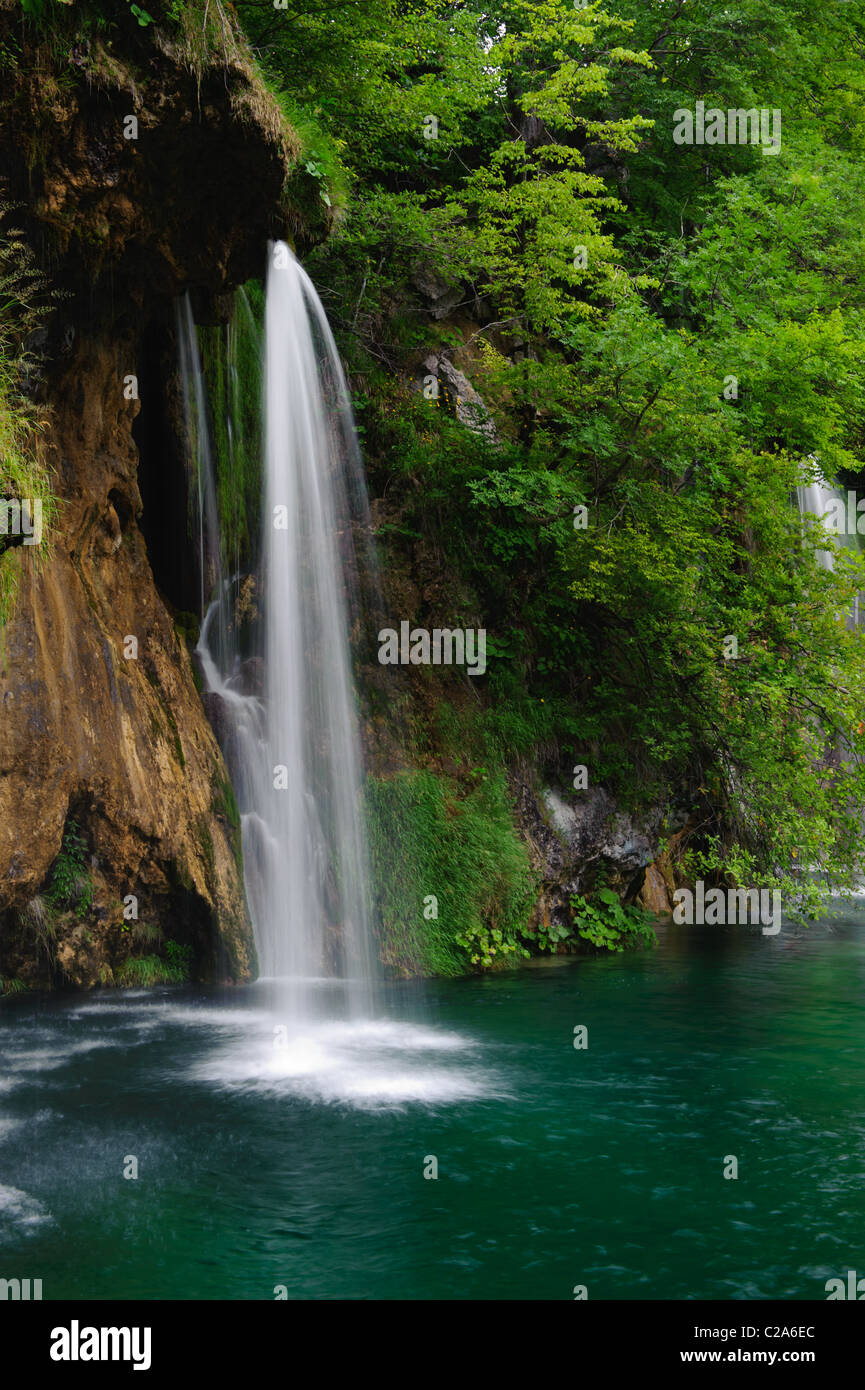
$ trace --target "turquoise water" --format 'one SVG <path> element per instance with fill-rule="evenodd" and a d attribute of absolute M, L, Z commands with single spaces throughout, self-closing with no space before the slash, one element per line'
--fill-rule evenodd
<path fill-rule="evenodd" d="M 159 990 L 6 1002 L 0 1007 L 0 1277 L 42 1278 L 44 1298 L 271 1299 L 280 1284 L 291 1298 L 573 1298 L 574 1285 L 587 1285 L 589 1299 L 823 1299 L 825 1279 L 865 1266 L 865 928 L 858 916 L 769 938 L 748 929 L 670 927 L 654 952 L 539 967 L 492 978 L 427 983 L 422 1009 L 413 987 L 390 990 L 386 1023 L 322 1026 L 276 1046 L 274 1030 L 286 1022 L 265 985 L 223 992 Z M 588 1050 L 572 1046 L 577 1025 L 588 1026 Z M 738 1157 L 738 1179 L 722 1177 L 727 1154 Z M 130 1156 L 138 1160 L 138 1179 L 123 1178 Z"/>

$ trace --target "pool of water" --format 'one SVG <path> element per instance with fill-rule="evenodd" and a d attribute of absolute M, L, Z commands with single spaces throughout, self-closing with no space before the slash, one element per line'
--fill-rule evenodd
<path fill-rule="evenodd" d="M 267 984 L 229 991 L 165 990 L 8 1000 L 0 1006 L 0 1277 L 42 1278 L 44 1298 L 272 1299 L 281 1285 L 289 1298 L 571 1298 L 580 1284 L 592 1299 L 824 1299 L 824 1281 L 865 1265 L 865 921 L 857 915 L 771 938 L 746 928 L 669 927 L 655 951 L 530 968 L 512 974 L 389 989 L 377 1020 L 292 1027 Z M 588 1029 L 588 1048 L 574 1048 L 574 1029 Z M 738 1159 L 738 1178 L 724 1179 L 729 1156 Z"/>

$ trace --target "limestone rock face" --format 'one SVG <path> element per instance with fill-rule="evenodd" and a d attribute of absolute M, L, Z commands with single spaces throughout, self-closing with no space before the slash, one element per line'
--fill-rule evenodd
<path fill-rule="evenodd" d="M 176 524 L 177 493 L 158 431 L 132 432 L 137 414 L 154 409 L 154 379 L 140 402 L 123 389 L 128 374 L 142 374 L 147 336 L 171 326 L 173 299 L 187 289 L 207 301 L 262 268 L 267 236 L 288 234 L 288 223 L 273 223 L 291 167 L 291 142 L 235 47 L 194 71 L 182 53 L 155 37 L 128 57 L 79 45 L 49 59 L 21 22 L 20 6 L 0 0 L 0 43 L 14 24 L 23 54 L 0 116 L 0 167 L 10 199 L 18 201 L 32 243 L 63 297 L 50 327 L 38 396 L 44 412 L 43 448 L 59 510 L 41 546 L 18 547 L 1 561 L 19 567 L 17 601 L 0 641 L 0 976 L 42 986 L 119 982 L 129 957 L 153 954 L 167 938 L 186 951 L 194 977 L 242 981 L 256 973 L 255 954 L 243 886 L 236 802 L 195 682 L 190 657 L 156 582 L 145 536 L 185 534 L 185 516 Z M 88 888 L 56 903 L 56 861 L 71 826 L 80 846 L 76 869 Z M 138 140 L 123 138 L 126 113 L 138 116 Z M 142 522 L 142 470 L 148 475 L 148 517 Z"/>
<path fill-rule="evenodd" d="M 664 874 L 661 869 L 655 862 L 647 867 L 644 882 L 638 898 L 641 905 L 647 910 L 661 916 L 671 915 L 673 910 L 670 896 Z"/>
<path fill-rule="evenodd" d="M 517 789 L 517 809 L 522 832 L 527 841 L 541 883 L 537 913 L 540 922 L 565 926 L 570 922 L 570 896 L 583 893 L 590 887 L 598 868 L 603 868 L 605 881 L 619 893 L 623 901 L 639 903 L 659 916 L 669 913 L 673 881 L 659 859 L 660 809 L 641 818 L 620 810 L 615 801 L 603 787 L 590 788 L 571 798 L 549 785 L 537 791 L 522 783 Z"/>
<path fill-rule="evenodd" d="M 138 897 L 138 920 L 161 926 L 166 936 L 190 943 L 202 974 L 248 977 L 253 962 L 227 775 L 193 680 L 190 658 L 155 587 L 143 538 L 134 520 L 141 508 L 131 423 L 139 403 L 125 401 L 120 388 L 122 361 L 131 345 L 81 337 L 67 370 L 52 382 L 48 456 L 64 485 L 52 553 L 21 561 L 18 602 L 0 653 L 0 700 L 3 736 L 0 746 L 0 901 L 5 909 L 21 909 L 44 889 L 70 815 L 86 838 L 96 884 L 91 935 L 105 935 L 104 956 L 91 947 L 75 952 L 61 942 L 57 954 L 63 975 L 79 984 L 95 983 L 99 972 L 131 938 L 132 923 L 124 928 L 123 898 Z M 14 930 L 16 913 L 7 911 L 2 946 L 7 974 L 28 974 L 27 931 Z"/>
<path fill-rule="evenodd" d="M 431 376 L 435 378 L 445 401 L 461 424 L 493 442 L 497 441 L 495 425 L 481 397 L 473 387 L 464 373 L 458 370 L 445 355 L 431 354 L 423 362 L 421 371 L 415 378 L 412 384 L 414 390 L 421 391 Z"/>
<path fill-rule="evenodd" d="M 425 263 L 417 263 L 412 274 L 412 283 L 420 293 L 433 319 L 439 320 L 444 318 L 453 311 L 463 298 L 462 287 L 445 278 Z"/>

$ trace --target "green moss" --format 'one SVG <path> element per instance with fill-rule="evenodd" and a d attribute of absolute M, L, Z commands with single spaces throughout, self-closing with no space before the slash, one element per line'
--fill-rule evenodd
<path fill-rule="evenodd" d="M 207 817 L 203 816 L 199 818 L 198 830 L 199 834 L 199 841 L 207 869 L 208 879 L 212 883 L 215 871 L 215 861 L 213 841 L 208 823 Z"/>
<path fill-rule="evenodd" d="M 185 770 L 186 762 L 176 720 L 170 707 L 163 697 L 155 670 L 144 664 L 144 670 L 148 680 L 157 692 L 160 707 L 169 728 L 171 741 L 180 767 Z M 162 737 L 167 737 L 156 712 L 152 710 L 150 715 L 151 729 L 151 737 L 155 740 Z"/>
<path fill-rule="evenodd" d="M 522 951 L 518 941 L 536 899 L 536 886 L 525 847 L 515 829 L 503 775 L 490 777 L 469 794 L 461 797 L 456 783 L 425 771 L 401 773 L 386 779 L 369 778 L 367 798 L 370 842 L 381 927 L 382 960 L 397 973 L 461 974 L 473 964 L 505 962 Z M 492 956 L 489 962 L 480 960 L 483 953 Z"/>
<path fill-rule="evenodd" d="M 189 645 L 194 647 L 199 640 L 200 626 L 198 616 L 191 612 L 179 611 L 174 614 L 174 629 L 180 639 Z"/>
<path fill-rule="evenodd" d="M 219 777 L 217 783 L 219 790 L 219 807 L 233 829 L 240 829 L 240 815 L 234 790 L 230 780 Z"/>
<path fill-rule="evenodd" d="M 233 787 L 229 779 L 217 772 L 214 784 L 214 795 L 213 806 L 216 813 L 222 816 L 229 826 L 229 837 L 239 874 L 242 875 L 243 867 L 241 824 L 239 809 Z"/>
<path fill-rule="evenodd" d="M 213 443 L 222 557 L 225 569 L 233 574 L 254 564 L 260 520 L 261 484 L 261 297 L 255 284 L 237 292 L 233 318 L 228 325 L 197 328 L 210 412 L 210 432 Z"/>
<path fill-rule="evenodd" d="M 478 763 L 497 765 L 513 764 L 516 759 L 556 758 L 558 752 L 557 737 L 564 723 L 567 728 L 567 709 L 556 698 L 534 699 L 515 682 L 509 685 L 493 668 L 488 681 L 495 701 L 487 706 L 465 703 L 458 705 L 443 700 L 439 703 L 433 716 L 431 735 L 438 754 L 468 767 Z"/>
<path fill-rule="evenodd" d="M 326 131 L 309 107 L 303 105 L 286 92 L 277 76 L 265 71 L 263 75 L 268 92 L 278 107 L 286 124 L 299 138 L 301 148 L 298 163 L 289 181 L 292 198 L 299 197 L 310 222 L 325 219 L 330 223 L 343 212 L 348 204 L 350 188 L 349 176 L 341 154 L 346 144 Z"/>
<path fill-rule="evenodd" d="M 181 768 L 185 769 L 186 764 L 176 719 L 169 707 L 163 705 L 172 735 L 174 747 Z"/>

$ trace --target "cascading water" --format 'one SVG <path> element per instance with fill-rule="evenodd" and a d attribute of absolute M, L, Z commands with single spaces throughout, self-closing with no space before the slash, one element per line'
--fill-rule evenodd
<path fill-rule="evenodd" d="M 185 415 L 197 499 L 196 521 L 201 604 L 204 613 L 206 599 L 222 580 L 217 497 L 204 379 L 190 297 L 188 293 L 176 305 L 176 328 Z"/>
<path fill-rule="evenodd" d="M 840 489 L 830 485 L 819 475 L 809 483 L 800 485 L 796 490 L 799 509 L 801 517 L 811 516 L 819 520 L 824 519 L 833 507 L 840 510 L 846 521 L 846 494 Z M 845 524 L 835 532 L 835 546 L 852 548 L 858 552 L 862 550 L 862 539 L 856 529 L 850 535 Z M 848 617 L 848 626 L 859 628 L 862 618 L 862 602 L 864 595 L 855 595 Z M 825 570 L 834 568 L 835 550 L 817 550 L 816 555 L 819 563 Z"/>
<path fill-rule="evenodd" d="M 816 471 L 810 482 L 798 486 L 796 490 L 800 515 L 804 522 L 808 516 L 826 522 L 832 536 L 832 550 L 815 550 L 816 561 L 824 570 L 834 570 L 838 549 L 848 548 L 860 553 L 865 549 L 862 536 L 858 532 L 858 514 L 855 509 L 851 518 L 848 511 L 848 498 L 844 491 L 827 483 L 817 468 L 818 460 L 812 455 L 810 460 Z M 846 615 L 838 613 L 839 620 L 844 617 L 848 630 L 860 630 L 865 614 L 865 594 L 860 593 L 854 596 Z M 834 754 L 845 761 L 853 760 L 858 756 L 848 740 L 840 735 L 834 735 Z M 811 865 L 809 871 L 819 873 L 819 866 Z M 832 525 L 839 517 L 843 519 L 840 525 Z M 860 897 L 865 893 L 864 885 L 859 891 Z"/>
<path fill-rule="evenodd" d="M 264 505 L 261 528 L 260 585 L 253 575 L 227 577 L 224 553 L 208 571 L 214 585 L 198 648 L 207 695 L 241 812 L 245 879 L 263 978 L 253 997 L 266 1006 L 244 1012 L 244 1027 L 195 1064 L 194 1074 L 209 1085 L 255 1089 L 363 1107 L 454 1101 L 505 1092 L 504 1082 L 477 1063 L 475 1044 L 459 1035 L 392 1018 L 372 1017 L 375 1005 L 359 738 L 348 637 L 380 628 L 373 549 L 363 547 L 371 532 L 364 479 L 344 375 L 321 304 L 308 277 L 284 244 L 272 248 L 268 277 L 264 353 Z M 242 298 L 221 374 L 229 419 L 220 433 L 226 451 L 208 445 L 207 399 L 193 385 L 204 381 L 199 366 L 187 384 L 202 517 L 197 530 L 208 535 L 207 498 L 237 499 L 240 448 L 238 379 L 233 367 L 240 333 L 248 350 L 258 333 Z M 250 609 L 259 609 L 258 644 L 250 640 Z M 197 363 L 197 346 L 186 343 L 187 371 Z"/>
<path fill-rule="evenodd" d="M 348 398 L 338 355 L 315 290 L 305 272 L 283 243 L 274 246 L 268 273 L 265 342 L 265 420 L 266 502 L 264 518 L 265 690 L 269 766 L 261 767 L 257 798 L 270 831 L 272 851 L 262 885 L 259 949 L 264 972 L 298 981 L 325 974 L 329 964 L 352 982 L 353 1004 L 368 1008 L 372 974 L 369 946 L 367 859 L 361 807 L 361 760 L 349 651 L 348 607 L 341 542 L 351 545 L 350 487 L 357 488 L 357 476 L 345 476 L 356 462 L 355 449 L 346 449 L 344 419 Z"/>
<path fill-rule="evenodd" d="M 352 538 L 353 523 L 367 521 L 365 488 L 344 375 L 327 321 L 311 281 L 284 243 L 272 247 L 268 277 L 264 352 L 265 488 L 261 554 L 264 599 L 263 690 L 252 692 L 232 633 L 230 584 L 219 575 L 216 594 L 204 620 L 199 651 L 207 688 L 221 700 L 220 731 L 241 814 L 247 890 L 262 975 L 282 981 L 289 1014 L 295 1020 L 315 1016 L 323 978 L 339 980 L 349 1015 L 369 1015 L 374 1000 L 359 734 L 349 652 L 349 626 L 359 609 L 357 569 Z M 212 467 L 206 450 L 199 449 L 199 476 Z M 330 996 L 325 1007 L 329 1016 L 340 1011 Z M 200 498 L 206 513 L 208 485 L 202 482 Z"/>

